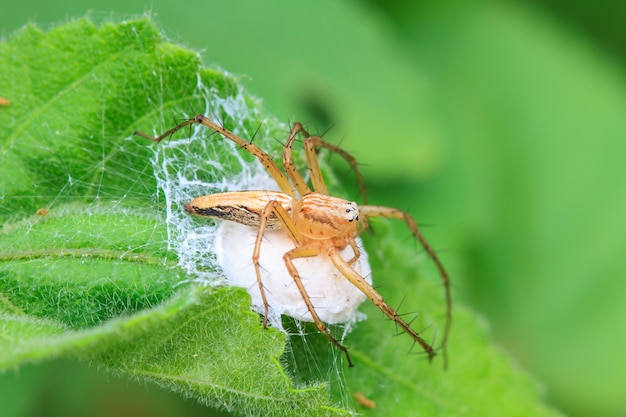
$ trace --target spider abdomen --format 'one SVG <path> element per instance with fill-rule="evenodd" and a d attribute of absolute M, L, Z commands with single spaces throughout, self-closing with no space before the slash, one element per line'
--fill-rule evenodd
<path fill-rule="evenodd" d="M 258 227 L 259 225 L 261 214 L 270 201 L 277 201 L 288 213 L 291 212 L 291 198 L 285 193 L 274 191 L 235 191 L 201 196 L 184 205 L 184 208 L 188 213 L 203 217 L 210 217 L 225 220 L 232 221 L 249 226 Z M 280 221 L 275 215 L 270 214 L 267 219 L 267 229 L 273 230 L 283 228 Z"/>

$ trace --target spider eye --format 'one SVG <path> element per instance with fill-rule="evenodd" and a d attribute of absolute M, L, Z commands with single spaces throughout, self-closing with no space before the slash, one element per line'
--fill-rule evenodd
<path fill-rule="evenodd" d="M 359 221 L 359 213 L 356 204 L 352 202 L 350 202 L 347 207 L 345 211 L 348 215 L 352 214 L 351 215 L 347 220 L 349 221 L 347 222 L 352 222 L 355 220 Z"/>

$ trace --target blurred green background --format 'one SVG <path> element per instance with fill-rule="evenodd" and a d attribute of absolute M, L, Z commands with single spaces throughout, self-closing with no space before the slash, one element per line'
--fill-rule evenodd
<path fill-rule="evenodd" d="M 130 17 L 150 11 L 172 39 L 203 52 L 205 62 L 243 76 L 242 81 L 251 92 L 264 99 L 267 110 L 286 121 L 301 120 L 322 131 L 334 124 L 331 139 L 354 153 L 362 164 L 372 203 L 408 209 L 420 221 L 434 226 L 425 231 L 450 269 L 457 298 L 489 318 L 496 342 L 514 355 L 545 386 L 547 401 L 572 416 L 626 416 L 626 271 L 626 2 L 493 1 L 411 2 L 396 0 L 292 2 L 157 0 L 148 2 L 111 0 L 1 1 L 0 30 L 4 38 L 26 23 L 35 22 L 45 27 L 90 13 L 95 20 Z M 71 415 L 99 414 L 88 410 L 89 404 L 123 404 L 110 412 L 120 415 L 206 415 L 206 410 L 151 387 L 147 390 L 75 364 L 55 362 L 0 376 L 0 408 L 12 415 Z M 62 373 L 67 384 L 57 383 Z"/>

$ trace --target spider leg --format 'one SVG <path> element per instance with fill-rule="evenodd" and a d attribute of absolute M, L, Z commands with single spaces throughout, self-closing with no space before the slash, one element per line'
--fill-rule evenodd
<path fill-rule="evenodd" d="M 196 119 L 189 119 L 168 130 L 159 136 L 153 137 L 145 133 L 136 130 L 133 134 L 139 136 L 157 143 L 161 142 L 165 138 L 170 136 L 179 130 L 185 127 L 196 123 Z"/>
<path fill-rule="evenodd" d="M 296 247 L 285 254 L 283 258 L 288 271 L 293 279 L 302 296 L 303 300 L 313 319 L 317 328 L 339 349 L 344 352 L 347 358 L 349 366 L 353 366 L 350 357 L 346 348 L 342 345 L 333 337 L 317 314 L 299 275 L 298 271 L 292 261 L 294 259 L 304 257 L 312 257 L 320 254 L 320 249 L 315 246 L 307 246 L 303 244 L 303 240 L 288 212 L 280 205 L 279 201 L 274 200 L 269 202 L 261 214 L 260 218 L 258 231 L 253 254 L 253 262 L 262 299 L 264 303 L 265 314 L 264 319 L 264 327 L 267 327 L 267 319 L 269 306 L 266 299 L 261 277 L 259 260 L 261 244 L 267 224 L 268 218 L 273 215 L 279 219 L 290 238 L 295 243 Z"/>
<path fill-rule="evenodd" d="M 200 114 L 193 119 L 198 123 L 200 123 L 209 128 L 215 131 L 226 138 L 234 142 L 242 148 L 256 157 L 276 182 L 282 192 L 288 194 L 291 198 L 296 198 L 293 188 L 289 182 L 289 181 L 269 155 L 253 143 L 244 140 L 207 117 Z"/>
<path fill-rule="evenodd" d="M 315 191 L 329 195 L 326 185 L 322 176 L 315 148 L 324 148 L 339 155 L 346 160 L 355 174 L 364 205 L 366 202 L 366 191 L 364 181 L 355 158 L 350 154 L 341 148 L 325 141 L 320 136 L 311 136 L 300 123 L 295 123 L 293 127 L 289 138 L 288 145 L 295 140 L 295 136 L 300 133 L 305 137 L 304 146 L 306 159 L 310 174 L 312 184 Z"/>
<path fill-rule="evenodd" d="M 421 245 L 435 264 L 438 270 L 444 285 L 446 305 L 446 322 L 441 346 L 444 354 L 444 367 L 447 367 L 448 360 L 446 347 L 451 327 L 452 315 L 452 301 L 449 276 L 434 250 L 426 240 L 420 231 L 416 222 L 409 214 L 401 210 L 393 208 L 381 206 L 359 206 L 359 212 L 366 217 L 383 217 L 396 219 L 404 221 L 406 225 L 415 238 L 419 241 Z"/>
<path fill-rule="evenodd" d="M 330 249 L 329 255 L 334 265 L 346 278 L 369 298 L 383 313 L 397 324 L 419 344 L 429 356 L 431 360 L 436 354 L 433 348 L 397 314 L 395 310 L 388 305 L 380 294 L 360 275 L 350 266 L 349 262 L 345 261 L 335 246 Z"/>
<path fill-rule="evenodd" d="M 198 123 L 200 123 L 219 133 L 232 141 L 248 152 L 255 156 L 273 178 L 282 191 L 293 198 L 296 198 L 293 188 L 284 174 L 280 170 L 273 160 L 260 148 L 251 142 L 246 141 L 236 135 L 207 117 L 202 115 L 198 115 L 193 119 Z"/>
<path fill-rule="evenodd" d="M 351 266 L 359 259 L 361 254 L 359 248 L 354 239 L 349 239 L 348 244 L 352 249 L 354 253 L 354 255 L 347 263 Z"/>
<path fill-rule="evenodd" d="M 257 158 L 276 182 L 280 189 L 294 199 L 296 198 L 295 193 L 288 179 L 269 156 L 260 148 L 251 142 L 246 141 L 204 115 L 197 115 L 193 118 L 189 119 L 169 130 L 156 138 L 136 130 L 134 134 L 145 138 L 155 142 L 159 142 L 184 127 L 196 123 L 201 124 L 217 132 L 233 142 Z"/>
<path fill-rule="evenodd" d="M 346 347 L 337 341 L 330 333 L 318 315 L 303 284 L 298 272 L 293 262 L 293 259 L 316 256 L 320 254 L 320 248 L 316 246 L 300 246 L 288 251 L 283 258 L 287 268 L 295 283 L 298 288 L 318 330 L 326 336 L 333 345 L 334 345 L 345 354 L 349 367 L 353 366 L 350 356 Z"/>
<path fill-rule="evenodd" d="M 292 160 L 292 147 L 298 132 L 301 130 L 302 126 L 300 123 L 296 123 L 292 129 L 283 150 L 283 165 L 288 176 L 291 180 L 301 197 L 311 192 L 306 182 L 299 173 Z"/>
<path fill-rule="evenodd" d="M 260 265 L 259 260 L 262 240 L 266 229 L 268 225 L 268 219 L 274 214 L 284 226 L 291 240 L 297 245 L 301 244 L 301 238 L 299 233 L 290 217 L 288 212 L 283 208 L 278 200 L 272 200 L 266 205 L 259 218 L 259 225 L 252 258 L 260 293 L 264 306 L 264 313 L 263 326 L 267 329 L 267 319 L 269 312 L 269 305 L 266 298 L 261 276 Z"/>

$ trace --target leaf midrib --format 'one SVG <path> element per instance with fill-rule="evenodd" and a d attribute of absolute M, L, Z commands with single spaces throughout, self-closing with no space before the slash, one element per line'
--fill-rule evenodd
<path fill-rule="evenodd" d="M 86 258 L 93 259 L 124 261 L 164 267 L 175 267 L 177 263 L 163 257 L 125 251 L 95 248 L 82 248 L 78 249 L 43 249 L 19 251 L 0 253 L 0 262 L 7 262 L 23 260 L 69 258 L 82 259 Z"/>

